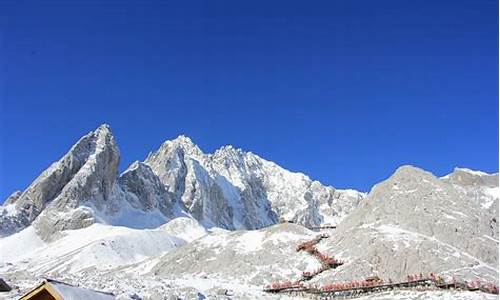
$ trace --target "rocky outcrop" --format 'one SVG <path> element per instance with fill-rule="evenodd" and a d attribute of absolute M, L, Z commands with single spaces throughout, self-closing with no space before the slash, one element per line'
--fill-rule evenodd
<path fill-rule="evenodd" d="M 174 194 L 168 191 L 157 176 L 153 172 L 149 166 L 141 162 L 135 161 L 118 179 L 118 184 L 120 188 L 124 193 L 124 197 L 133 208 L 145 211 L 149 211 L 157 209 L 164 215 L 170 219 L 172 218 L 182 209 L 176 199 Z"/>
<path fill-rule="evenodd" d="M 328 239 L 325 248 L 328 254 L 338 256 L 348 263 L 335 270 L 335 276 L 339 279 L 351 279 L 378 274 L 395 279 L 403 278 L 406 274 L 417 273 L 442 272 L 471 279 L 480 278 L 491 280 L 498 280 L 498 226 L 492 231 L 488 213 L 453 185 L 423 170 L 410 166 L 405 166 L 400 168 L 387 180 L 375 186 L 361 205 L 340 224 L 335 235 Z"/>
<path fill-rule="evenodd" d="M 10 198 L 8 207 L 4 206 L 0 211 L 0 234 L 5 236 L 18 231 L 31 224 L 37 229 L 43 238 L 50 239 L 53 234 L 64 230 L 82 228 L 97 222 L 125 225 L 124 219 L 135 217 L 139 215 L 144 219 L 148 219 L 147 212 L 154 211 L 155 222 L 142 223 L 134 227 L 160 226 L 182 210 L 178 207 L 173 205 L 173 196 L 166 191 L 165 187 L 149 167 L 141 163 L 135 163 L 118 178 L 118 167 L 120 155 L 116 142 L 108 125 L 103 125 L 83 137 L 58 161 L 54 163 L 37 178 L 22 194 Z M 127 220 L 128 224 L 132 224 L 134 220 Z"/>
<path fill-rule="evenodd" d="M 250 152 L 245 152 L 230 146 L 223 147 L 212 154 L 205 154 L 187 137 L 181 136 L 174 140 L 165 142 L 157 151 L 149 155 L 144 163 L 150 166 L 170 192 L 176 195 L 184 204 L 191 215 L 208 227 L 215 226 L 230 229 L 257 229 L 276 223 L 283 219 L 308 226 L 315 226 L 326 223 L 337 223 L 359 204 L 366 194 L 350 190 L 344 191 L 325 186 L 300 173 L 292 173 Z"/>
<path fill-rule="evenodd" d="M 116 177 L 119 158 L 119 152 L 108 125 L 102 125 L 96 130 L 84 136 L 58 161 L 54 163 L 37 178 L 19 197 L 15 203 L 16 211 L 10 215 L 2 217 L 0 221 L 0 234 L 7 235 L 20 230 L 30 224 L 49 206 L 54 210 L 66 211 L 72 208 L 77 208 L 81 203 L 92 201 L 97 208 L 103 206 L 109 197 Z M 48 228 L 53 226 L 65 228 L 79 226 L 76 224 L 63 224 L 57 220 L 52 221 L 46 220 L 52 224 L 41 225 Z M 78 222 L 87 217 L 77 213 L 71 223 Z M 16 226 L 10 226 L 13 222 Z"/>
<path fill-rule="evenodd" d="M 443 180 L 453 184 L 465 187 L 477 187 L 498 188 L 499 176 L 498 172 L 494 174 L 490 174 L 483 172 L 479 171 L 475 171 L 465 168 L 460 168 L 456 167 L 453 172 L 446 176 L 442 177 Z"/>
<path fill-rule="evenodd" d="M 410 166 L 405 166 L 398 169 L 389 179 L 376 185 L 359 207 L 344 219 L 328 238 L 324 238 L 316 246 L 321 253 L 342 260 L 343 264 L 334 269 L 328 269 L 311 279 L 311 284 L 356 280 L 375 275 L 385 279 L 402 280 L 409 274 L 431 273 L 471 280 L 479 279 L 494 282 L 498 279 L 498 242 L 491 233 L 485 212 L 453 185 L 423 170 Z M 320 267 L 320 263 L 295 250 L 299 243 L 310 240 L 318 234 L 292 224 L 280 224 L 255 231 L 214 232 L 162 257 L 152 270 L 151 275 L 167 278 L 174 276 L 192 278 L 202 274 L 206 278 L 228 277 L 237 282 L 259 285 L 273 281 L 294 281 L 301 278 L 302 271 L 314 271 Z M 205 261 L 201 266 L 197 261 Z"/>
<path fill-rule="evenodd" d="M 350 190 L 344 191 L 325 186 L 300 173 L 292 173 L 252 153 L 226 146 L 211 154 L 204 154 L 189 138 L 182 136 L 162 144 L 158 151 L 150 154 L 144 162 L 134 162 L 121 176 L 117 174 L 120 155 L 117 145 L 108 125 L 102 125 L 79 140 L 61 159 L 50 166 L 23 192 L 14 194 L 0 210 L 0 234 L 4 236 L 18 231 L 33 223 L 44 237 L 50 237 L 53 233 L 68 229 L 78 229 L 97 222 L 128 226 L 136 228 L 158 226 L 177 216 L 190 215 L 207 227 L 219 227 L 229 229 L 256 229 L 278 223 L 281 219 L 309 226 L 327 223 L 337 223 L 359 204 L 366 194 Z"/>
<path fill-rule="evenodd" d="M 10 195 L 4 202 L 3 205 L 5 206 L 13 204 L 19 199 L 22 194 L 22 191 L 16 191 Z"/>

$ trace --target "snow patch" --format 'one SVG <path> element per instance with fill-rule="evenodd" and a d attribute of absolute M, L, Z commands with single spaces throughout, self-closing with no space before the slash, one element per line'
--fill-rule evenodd
<path fill-rule="evenodd" d="M 204 236 L 208 234 L 207 230 L 202 226 L 195 219 L 184 217 L 179 217 L 172 220 L 166 224 L 161 226 L 160 229 L 172 235 L 182 239 L 188 242 L 190 242 L 194 240 Z"/>

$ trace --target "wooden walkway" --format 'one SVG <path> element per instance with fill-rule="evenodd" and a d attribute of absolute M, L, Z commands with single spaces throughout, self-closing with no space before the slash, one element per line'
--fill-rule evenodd
<path fill-rule="evenodd" d="M 425 290 L 448 289 L 474 291 L 480 291 L 493 294 L 498 294 L 498 287 L 492 284 L 482 283 L 478 285 L 471 285 L 465 282 L 455 283 L 442 283 L 430 278 L 423 279 L 390 283 L 384 283 L 369 285 L 350 285 L 350 283 L 339 284 L 313 285 L 306 285 L 300 282 L 296 282 L 291 284 L 284 283 L 283 285 L 274 286 L 270 285 L 263 290 L 270 293 L 285 293 L 298 296 L 313 295 L 319 295 L 324 299 L 328 299 L 342 297 L 352 297 L 359 296 L 364 294 L 399 289 L 414 289 Z"/>
<path fill-rule="evenodd" d="M 325 230 L 332 229 L 336 229 L 336 226 L 334 225 L 322 225 L 324 226 L 320 226 L 306 227 L 309 229 L 315 231 Z"/>
<path fill-rule="evenodd" d="M 369 279 L 356 281 L 332 283 L 323 285 L 308 284 L 306 283 L 317 275 L 329 269 L 335 268 L 343 264 L 343 262 L 334 258 L 320 253 L 315 246 L 322 240 L 329 237 L 327 234 L 321 234 L 312 240 L 301 243 L 297 247 L 296 251 L 304 251 L 312 255 L 318 259 L 323 267 L 312 272 L 303 272 L 301 278 L 293 282 L 276 282 L 269 285 L 264 288 L 264 292 L 275 293 L 285 293 L 298 296 L 318 296 L 322 299 L 347 298 L 356 297 L 367 293 L 380 292 L 397 289 L 450 289 L 474 291 L 480 291 L 493 294 L 498 294 L 498 287 L 494 284 L 475 281 L 476 282 L 458 281 L 447 282 L 442 278 L 431 273 L 429 276 L 417 275 L 408 275 L 406 281 L 394 282 L 390 281 L 386 282 L 376 277 Z"/>

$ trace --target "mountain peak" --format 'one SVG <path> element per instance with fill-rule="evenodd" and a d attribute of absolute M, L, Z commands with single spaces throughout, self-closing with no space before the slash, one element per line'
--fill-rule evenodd
<path fill-rule="evenodd" d="M 182 134 L 178 136 L 175 139 L 171 140 L 173 142 L 187 144 L 194 144 L 192 140 L 189 136 Z"/>
<path fill-rule="evenodd" d="M 15 203 L 20 197 L 22 195 L 22 191 L 19 190 L 14 192 L 5 200 L 4 205 L 7 205 Z"/>
<path fill-rule="evenodd" d="M 131 164 L 124 172 L 124 173 L 128 171 L 133 170 L 140 168 L 143 163 L 137 160 L 135 160 L 135 161 L 131 163 Z"/>
<path fill-rule="evenodd" d="M 180 135 L 172 140 L 168 140 L 163 143 L 160 148 L 157 152 L 151 155 L 157 155 L 158 153 L 162 153 L 166 154 L 173 150 L 182 149 L 184 153 L 195 156 L 200 156 L 200 157 L 204 155 L 200 148 L 186 135 Z"/>
<path fill-rule="evenodd" d="M 398 167 L 391 177 L 392 178 L 404 178 L 408 177 L 413 178 L 417 176 L 418 174 L 418 177 L 425 176 L 429 176 L 429 175 L 433 176 L 431 173 L 425 170 L 415 166 L 411 165 L 403 165 L 399 167 Z"/>
<path fill-rule="evenodd" d="M 473 176 L 492 176 L 497 174 L 491 174 L 481 171 L 474 170 L 467 168 L 459 167 L 455 167 L 453 173 L 466 173 Z"/>
<path fill-rule="evenodd" d="M 165 141 L 162 146 L 166 144 L 169 145 L 174 145 L 179 146 L 185 149 L 196 148 L 198 148 L 198 146 L 194 143 L 190 137 L 183 134 L 182 134 L 173 139 Z"/>
<path fill-rule="evenodd" d="M 25 191 L 16 199 L 8 202 L 15 202 L 15 211 L 0 222 L 0 235 L 13 233 L 27 226 L 36 219 L 41 223 L 39 215 L 49 207 L 56 214 L 72 211 L 83 203 L 90 203 L 97 207 L 105 207 L 111 195 L 117 174 L 120 155 L 116 142 L 111 132 L 109 125 L 104 124 L 79 139 L 62 158 L 55 162 L 39 175 Z M 77 217 L 67 215 L 71 222 L 61 222 L 51 216 L 45 217 L 47 232 L 55 230 L 55 226 L 73 226 L 70 228 L 79 228 Z M 87 216 L 81 215 L 81 219 Z"/>
<path fill-rule="evenodd" d="M 230 145 L 225 145 L 215 151 L 213 155 L 216 156 L 226 155 L 230 155 L 234 156 L 235 155 L 240 156 L 244 154 L 246 154 L 247 153 L 240 148 L 235 148 L 234 146 Z"/>
<path fill-rule="evenodd" d="M 477 171 L 466 168 L 462 168 L 456 167 L 453 172 L 445 176 L 441 177 L 442 180 L 446 181 L 463 186 L 483 186 L 494 187 L 498 186 L 498 173 L 490 174 L 481 171 Z"/>
<path fill-rule="evenodd" d="M 100 131 L 107 132 L 111 133 L 111 128 L 109 124 L 105 123 L 101 124 L 96 130 L 96 131 Z"/>

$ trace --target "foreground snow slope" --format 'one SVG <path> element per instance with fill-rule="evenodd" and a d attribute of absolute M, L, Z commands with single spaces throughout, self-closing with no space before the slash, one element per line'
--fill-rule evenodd
<path fill-rule="evenodd" d="M 84 229 L 64 231 L 58 240 L 45 243 L 31 226 L 20 232 L 0 240 L 0 264 L 4 266 L 14 266 L 18 269 L 25 269 L 35 273 L 53 275 L 70 272 L 74 273 L 91 268 L 99 270 L 105 270 L 115 267 L 130 264 L 171 251 L 185 244 L 184 240 L 173 236 L 162 230 L 139 230 L 128 228 L 98 224 L 94 224 Z"/>
<path fill-rule="evenodd" d="M 264 229 L 252 231 L 236 231 L 216 232 L 196 240 L 178 249 L 167 254 L 159 259 L 157 264 L 150 270 L 150 274 L 166 279 L 185 278 L 223 278 L 236 283 L 261 286 L 273 280 L 281 280 L 293 278 L 300 274 L 304 269 L 317 268 L 320 264 L 308 255 L 295 250 L 297 243 L 313 238 L 317 234 L 299 225 L 291 224 L 278 224 Z"/>
<path fill-rule="evenodd" d="M 67 246 L 74 243 L 72 232 L 51 247 L 69 255 L 62 255 L 60 262 L 64 262 L 61 267 L 49 260 L 44 263 L 49 250 L 46 245 L 42 245 L 39 249 L 41 259 L 38 266 L 33 256 L 30 264 L 28 255 L 17 265 L 0 264 L 0 272 L 7 275 L 7 280 L 15 280 L 22 290 L 26 290 L 36 284 L 36 278 L 47 276 L 95 289 L 113 292 L 121 299 L 139 298 L 144 299 L 162 299 L 167 295 L 174 295 L 186 300 L 212 295 L 231 294 L 234 299 L 287 299 L 289 298 L 262 293 L 262 286 L 272 281 L 297 280 L 302 271 L 316 269 L 320 264 L 305 253 L 294 251 L 297 244 L 315 237 L 317 233 L 293 224 L 279 224 L 265 229 L 253 231 L 229 231 L 217 230 L 172 250 L 167 243 L 166 254 L 150 257 L 144 260 L 132 259 L 129 263 L 120 261 L 120 253 L 109 256 L 110 252 L 101 252 L 92 247 L 80 247 L 90 241 L 77 239 L 81 245 Z M 360 299 L 385 299 L 389 296 L 393 299 L 497 299 L 493 296 L 480 293 L 467 293 L 447 291 L 424 292 L 406 291 L 396 291 L 379 295 L 375 294 Z M 113 240 L 120 245 L 122 240 L 111 237 L 123 235 L 123 228 L 103 228 L 97 224 L 85 229 L 89 235 L 97 236 L 97 241 L 105 241 L 104 247 L 112 247 Z M 336 281 L 343 277 L 328 270 L 320 281 Z M 322 252 L 328 252 L 330 241 L 320 242 L 319 247 Z M 138 241 L 151 247 L 145 239 L 133 239 L 136 246 Z M 93 263 L 102 264 L 101 257 L 111 265 L 90 265 Z M 400 241 L 383 240 L 388 246 Z M 89 243 L 99 246 L 99 242 Z M 187 223 L 178 219 L 178 223 Z M 155 240 L 161 237 L 154 235 Z M 399 257 L 394 254 L 393 259 Z M 98 260 L 91 256 L 96 255 Z"/>

